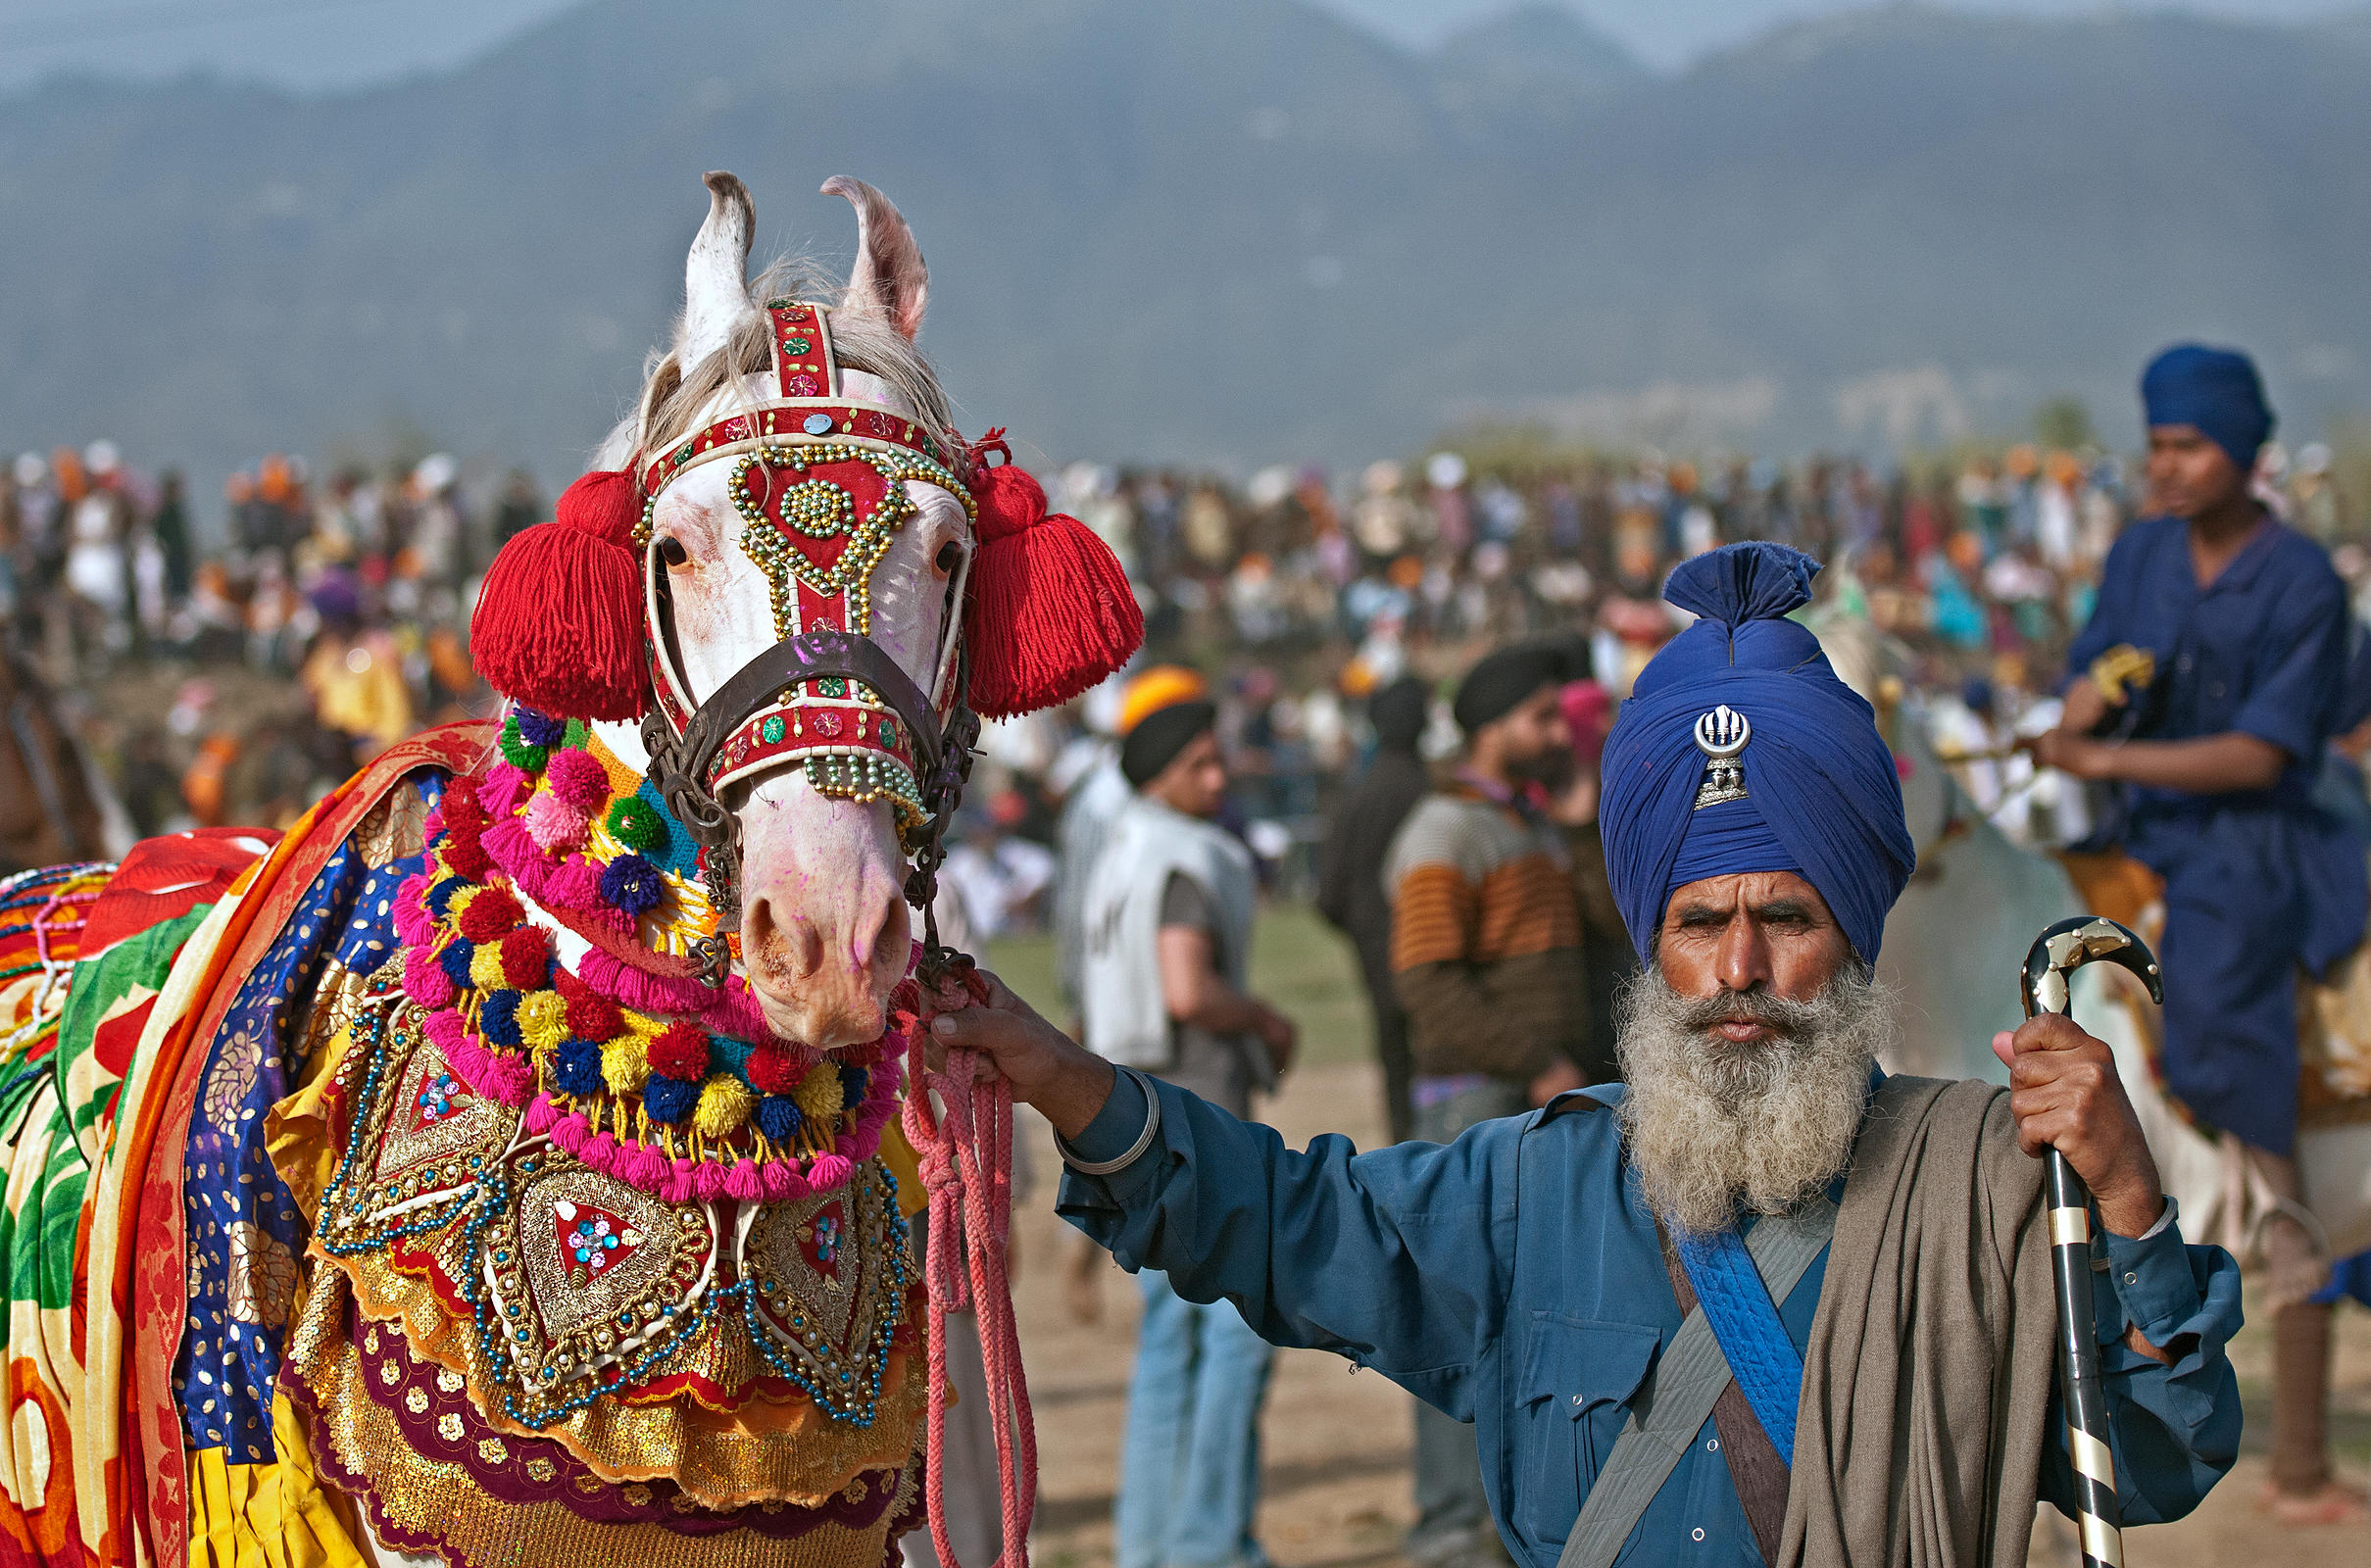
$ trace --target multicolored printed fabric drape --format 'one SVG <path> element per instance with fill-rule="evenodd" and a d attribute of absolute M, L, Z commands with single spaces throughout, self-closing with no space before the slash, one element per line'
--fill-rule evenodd
<path fill-rule="evenodd" d="M 7 1347 L 0 1368 L 0 1563 L 359 1562 L 339 1511 L 315 1488 L 307 1455 L 283 1478 L 271 1393 L 303 1240 L 294 1207 L 262 1150 L 264 1114 L 318 1039 L 314 995 L 326 974 L 378 966 L 393 947 L 386 912 L 406 825 L 412 850 L 442 774 L 483 750 L 483 731 L 474 726 L 410 743 L 327 798 L 276 847 L 272 834 L 214 829 L 143 842 L 122 865 L 56 868 L 0 883 L 0 1256 L 6 1267 Z M 172 1112 L 184 1097 L 193 1114 L 178 1128 Z"/>

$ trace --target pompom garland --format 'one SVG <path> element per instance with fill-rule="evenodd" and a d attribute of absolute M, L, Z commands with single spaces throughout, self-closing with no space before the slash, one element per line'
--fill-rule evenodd
<path fill-rule="evenodd" d="M 631 849 L 605 864 L 574 849 L 542 845 L 529 824 L 560 809 L 607 820 L 619 843 L 644 835 L 664 845 L 670 826 L 633 781 L 613 801 L 610 770 L 584 747 L 584 728 L 521 709 L 505 727 L 533 770 L 508 760 L 453 783 L 429 820 L 429 865 L 398 886 L 394 922 L 405 939 L 404 990 L 428 1012 L 423 1026 L 452 1069 L 475 1093 L 522 1108 L 525 1123 L 588 1165 L 674 1202 L 702 1196 L 759 1202 L 834 1189 L 874 1152 L 903 1084 L 904 1040 L 890 1038 L 829 1057 L 772 1035 L 744 977 L 713 991 L 696 980 L 640 969 L 595 947 L 572 972 L 556 961 L 549 933 L 530 919 L 521 896 L 632 929 L 613 891 L 652 913 L 666 900 L 665 874 Z M 605 795 L 583 807 L 560 798 L 555 771 L 582 798 L 596 774 Z"/>

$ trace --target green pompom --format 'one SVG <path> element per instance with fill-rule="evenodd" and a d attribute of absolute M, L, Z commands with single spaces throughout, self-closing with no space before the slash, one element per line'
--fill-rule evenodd
<path fill-rule="evenodd" d="M 499 748 L 505 760 L 513 765 L 528 773 L 540 773 L 548 762 L 548 749 L 526 742 L 521 735 L 517 717 L 513 715 L 505 719 L 500 735 Z"/>
<path fill-rule="evenodd" d="M 636 796 L 627 796 L 614 802 L 606 817 L 607 829 L 619 843 L 634 851 L 648 853 L 665 847 L 668 841 L 667 825 L 649 805 Z"/>

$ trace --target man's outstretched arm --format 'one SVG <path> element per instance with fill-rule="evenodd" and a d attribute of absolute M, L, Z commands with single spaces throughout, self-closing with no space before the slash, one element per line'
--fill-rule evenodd
<path fill-rule="evenodd" d="M 1067 1171 L 1058 1205 L 1066 1219 L 1112 1250 L 1124 1267 L 1159 1268 L 1189 1300 L 1231 1299 L 1254 1330 L 1275 1345 L 1329 1348 L 1381 1370 L 1451 1413 L 1468 1416 L 1465 1375 L 1503 1315 L 1513 1222 L 1513 1170 L 1520 1122 L 1486 1123 L 1451 1147 L 1408 1143 L 1360 1155 L 1346 1138 L 1321 1136 L 1304 1152 L 1290 1152 L 1273 1129 L 1240 1120 L 1173 1086 L 1118 1072 L 1061 1034 L 999 984 L 989 1005 L 941 1016 L 933 1025 L 935 1043 L 987 1053 L 1022 1099 L 1045 1113 L 1077 1161 L 1104 1164 L 1143 1148 L 1124 1165 L 1096 1176 Z"/>

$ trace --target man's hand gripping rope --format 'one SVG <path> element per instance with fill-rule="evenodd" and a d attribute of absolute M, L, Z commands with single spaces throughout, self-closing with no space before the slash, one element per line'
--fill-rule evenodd
<path fill-rule="evenodd" d="M 909 1039 L 909 1093 L 903 1108 L 903 1129 L 918 1156 L 928 1205 L 924 1275 L 928 1306 L 928 1400 L 924 1490 L 933 1547 L 943 1568 L 958 1568 L 945 1522 L 944 1463 L 948 1395 L 946 1313 L 967 1309 L 975 1313 L 998 1453 L 1004 1568 L 1025 1568 L 1037 1475 L 1036 1443 L 1007 1268 L 1012 1191 L 1013 1117 L 1012 1085 L 977 1049 L 946 1045 L 931 1029 L 940 1016 L 993 1004 L 999 987 L 965 956 L 939 951 L 928 955 L 893 1004 Z"/>

